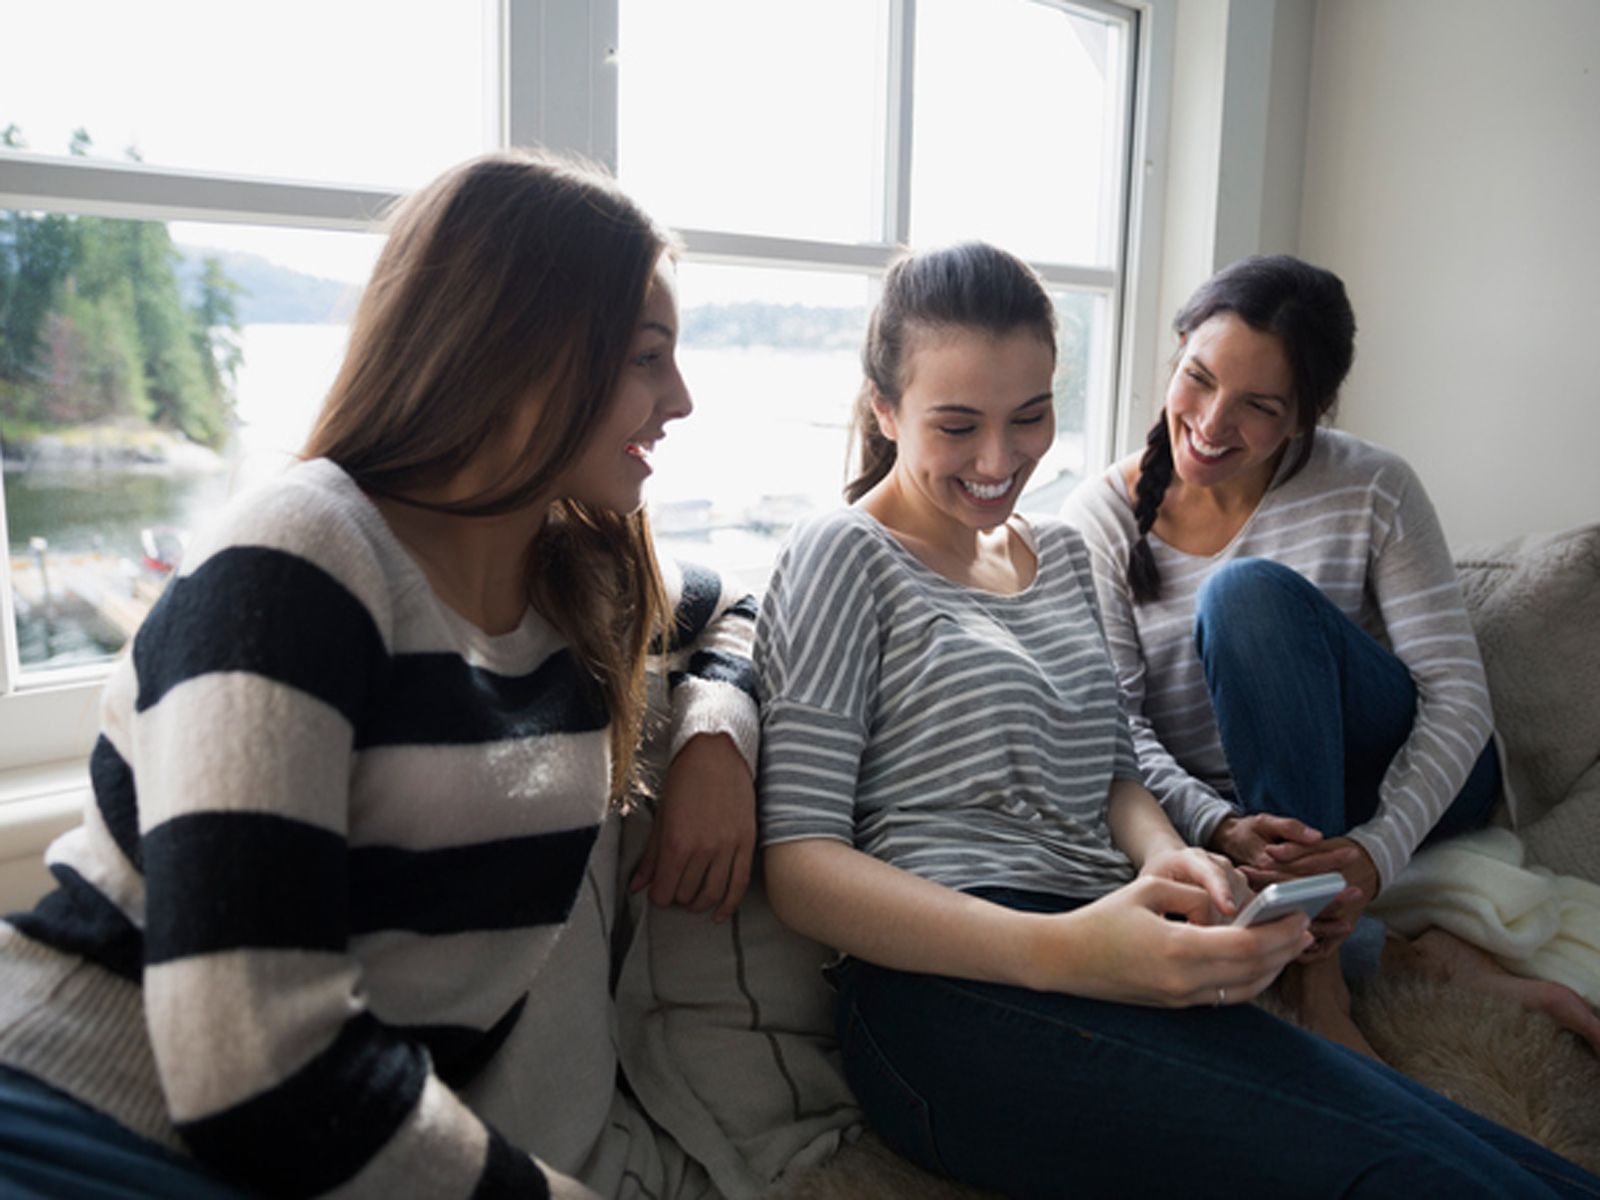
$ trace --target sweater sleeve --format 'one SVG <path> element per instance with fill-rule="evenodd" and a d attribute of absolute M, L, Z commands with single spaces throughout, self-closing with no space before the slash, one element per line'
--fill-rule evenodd
<path fill-rule="evenodd" d="M 1217 791 L 1184 769 L 1161 741 L 1145 711 L 1147 671 L 1126 568 L 1135 533 L 1131 511 L 1117 494 L 1109 473 L 1080 483 L 1065 503 L 1062 516 L 1079 529 L 1087 545 L 1107 643 L 1119 683 L 1144 784 L 1154 794 L 1181 835 L 1193 845 L 1204 846 L 1219 822 L 1236 811 Z"/>
<path fill-rule="evenodd" d="M 703 733 L 726 733 L 733 739 L 754 776 L 756 770 L 759 726 L 755 678 L 751 655 L 756 615 L 756 600 L 732 580 L 700 565 L 673 563 L 663 569 L 674 616 L 664 664 L 669 691 L 671 714 L 670 756 L 674 756 L 690 738 Z"/>
<path fill-rule="evenodd" d="M 1079 531 L 1069 527 L 1067 541 L 1068 553 L 1081 593 L 1094 618 L 1104 640 L 1106 624 L 1099 599 L 1097 585 L 1087 545 Z M 1113 766 L 1113 779 L 1129 779 L 1144 786 L 1145 777 L 1134 742 L 1125 694 L 1119 683 L 1119 697 L 1116 741 Z"/>
<path fill-rule="evenodd" d="M 855 791 L 880 671 L 870 536 L 845 511 L 802 526 L 781 553 L 768 586 L 758 619 L 754 656 L 762 713 L 762 749 L 758 781 L 760 842 L 765 845 L 814 837 L 855 843 Z"/>
<path fill-rule="evenodd" d="M 1395 877 L 1462 787 L 1492 733 L 1492 713 L 1485 674 L 1448 548 L 1434 509 L 1414 471 L 1400 459 L 1391 458 L 1374 481 L 1377 524 L 1369 552 L 1369 578 L 1391 648 L 1410 671 L 1418 696 L 1411 734 L 1394 757 L 1380 786 L 1378 808 L 1373 818 L 1349 834 L 1370 853 L 1385 886 Z"/>
<path fill-rule="evenodd" d="M 365 1001 L 361 967 L 349 951 L 363 867 L 347 842 L 356 716 L 384 684 L 390 655 L 368 602 L 382 580 L 356 536 L 339 543 L 326 523 L 308 517 L 296 525 L 312 553 L 251 544 L 225 544 L 172 582 L 135 638 L 125 684 L 128 717 L 120 738 L 137 791 L 139 834 L 134 853 L 145 882 L 143 991 L 155 1064 L 170 1116 L 193 1154 L 228 1179 L 269 1194 L 532 1196 L 549 1194 L 549 1180 L 538 1164 L 477 1118 L 436 1075 L 424 1047 L 372 1015 Z"/>

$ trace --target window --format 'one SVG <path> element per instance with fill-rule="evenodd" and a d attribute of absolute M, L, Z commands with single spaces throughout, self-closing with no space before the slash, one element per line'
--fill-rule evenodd
<path fill-rule="evenodd" d="M 135 6 L 60 0 L 14 10 L 0 53 L 0 507 L 9 556 L 0 581 L 0 769 L 81 756 L 92 740 L 99 680 L 204 514 L 299 446 L 342 353 L 348 311 L 380 245 L 372 221 L 395 194 L 483 147 L 540 142 L 614 162 L 625 186 L 682 235 L 683 362 L 698 414 L 661 445 L 650 497 L 657 529 L 675 551 L 759 579 L 789 524 L 838 498 L 866 315 L 896 246 L 984 236 L 1025 256 L 1045 277 L 1060 313 L 1059 440 L 1024 503 L 1053 511 L 1068 485 L 1108 456 L 1126 294 L 1133 81 L 1140 18 L 1134 8 L 1088 0 L 816 0 L 801 7 L 764 0 L 365 0 L 253 6 L 170 0 Z"/>
<path fill-rule="evenodd" d="M 704 452 L 661 461 L 653 496 L 658 528 L 678 552 L 760 579 L 787 524 L 807 511 L 837 503 L 844 478 L 848 419 L 859 376 L 856 360 L 878 279 L 899 246 L 985 237 L 1029 259 L 1050 285 L 1061 320 L 1057 447 L 1035 475 L 1023 507 L 1052 512 L 1083 472 L 1107 457 L 1122 291 L 1136 20 L 1131 9 L 1033 0 L 917 0 L 907 3 L 818 0 L 798 19 L 790 6 L 734 0 L 621 0 L 618 32 L 617 169 L 624 186 L 684 236 L 685 371 L 701 411 L 681 440 Z M 702 458 L 719 463 L 715 488 L 708 486 Z"/>

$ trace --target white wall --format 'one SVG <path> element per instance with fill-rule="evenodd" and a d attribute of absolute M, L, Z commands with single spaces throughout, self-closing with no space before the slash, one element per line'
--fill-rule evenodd
<path fill-rule="evenodd" d="M 1298 252 L 1339 272 L 1350 289 L 1360 328 L 1356 366 L 1345 393 L 1339 425 L 1404 453 L 1428 485 L 1453 545 L 1600 520 L 1600 3 L 1588 0 L 1317 0 Z"/>
<path fill-rule="evenodd" d="M 1315 0 L 1182 0 L 1177 7 L 1158 292 L 1152 350 L 1143 366 L 1148 386 L 1133 393 L 1139 407 L 1123 423 L 1122 450 L 1138 447 L 1162 399 L 1174 344 L 1169 322 L 1196 287 L 1218 268 L 1246 254 L 1295 251 L 1298 239 Z"/>

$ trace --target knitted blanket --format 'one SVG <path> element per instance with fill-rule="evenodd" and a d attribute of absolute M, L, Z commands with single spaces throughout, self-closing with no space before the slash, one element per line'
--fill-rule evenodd
<path fill-rule="evenodd" d="M 1557 875 L 1546 868 L 1525 866 L 1525 847 L 1515 834 L 1503 829 L 1491 829 L 1453 839 L 1418 853 L 1398 879 L 1378 897 L 1371 910 L 1393 929 L 1412 937 L 1435 925 L 1489 952 L 1509 971 L 1565 984 L 1593 1004 L 1600 1005 L 1600 885 L 1569 875 Z"/>

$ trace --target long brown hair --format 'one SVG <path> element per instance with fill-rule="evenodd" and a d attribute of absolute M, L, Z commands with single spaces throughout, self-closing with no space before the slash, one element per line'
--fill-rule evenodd
<path fill-rule="evenodd" d="M 302 454 L 332 459 L 370 494 L 461 516 L 485 516 L 518 510 L 546 494 L 605 413 L 657 263 L 672 241 L 597 167 L 544 153 L 506 152 L 486 155 L 458 166 L 399 203 L 390 215 L 388 239 L 353 319 L 348 352 Z M 665 623 L 667 606 L 646 519 L 558 499 L 530 547 L 525 573 L 529 602 L 566 638 L 611 716 L 612 797 L 628 788 L 644 710 L 644 671 L 648 645 Z M 417 494 L 451 480 L 488 445 L 504 438 L 534 396 L 544 397 L 535 425 L 504 475 L 476 496 L 449 502 L 422 501 Z"/>
<path fill-rule="evenodd" d="M 857 472 L 844 489 L 847 501 L 854 504 L 889 473 L 897 458 L 896 444 L 882 434 L 874 408 L 875 396 L 896 410 L 909 378 L 909 345 L 916 334 L 963 329 L 1003 336 L 1020 331 L 1032 332 L 1054 351 L 1056 322 L 1054 308 L 1038 274 L 1012 254 L 984 242 L 969 242 L 898 258 L 887 271 L 881 298 L 872 315 L 862 354 L 864 382 L 857 396 L 851 422 L 851 436 Z"/>

